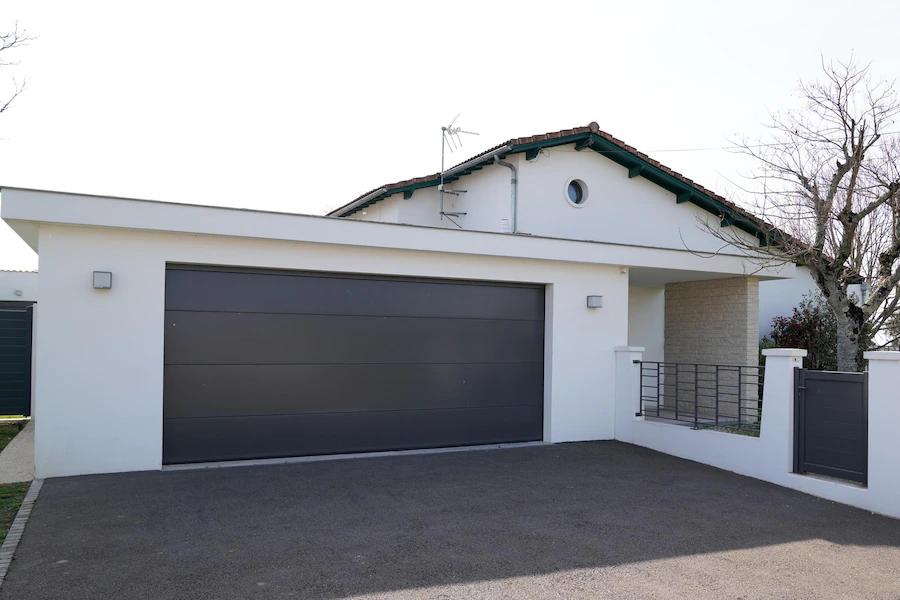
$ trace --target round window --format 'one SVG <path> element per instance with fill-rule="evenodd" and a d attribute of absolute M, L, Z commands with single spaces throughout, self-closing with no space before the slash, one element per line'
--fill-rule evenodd
<path fill-rule="evenodd" d="M 583 206 L 588 199 L 587 188 L 584 182 L 578 179 L 572 179 L 567 182 L 566 189 L 566 197 L 570 204 L 577 207 Z"/>

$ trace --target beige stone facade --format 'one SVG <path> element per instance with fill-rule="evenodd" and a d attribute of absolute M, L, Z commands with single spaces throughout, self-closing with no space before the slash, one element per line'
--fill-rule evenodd
<path fill-rule="evenodd" d="M 665 345 L 664 354 L 667 363 L 700 363 L 726 365 L 754 366 L 758 364 L 758 338 L 759 280 L 753 277 L 742 277 L 667 284 L 665 288 Z"/>

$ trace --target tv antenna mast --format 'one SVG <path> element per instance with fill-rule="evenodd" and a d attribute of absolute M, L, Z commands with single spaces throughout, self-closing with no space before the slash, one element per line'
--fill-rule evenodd
<path fill-rule="evenodd" d="M 445 154 L 448 147 L 452 153 L 464 146 L 459 134 L 476 135 L 480 135 L 478 133 L 464 130 L 460 127 L 455 125 L 461 113 L 458 113 L 450 122 L 447 126 L 441 126 L 442 136 L 441 166 L 439 190 L 440 196 L 440 211 L 441 221 L 445 216 L 458 227 L 462 227 L 452 218 L 463 216 L 467 213 L 459 212 L 444 212 L 444 194 L 459 195 L 466 192 L 466 190 L 444 190 L 445 161 Z"/>

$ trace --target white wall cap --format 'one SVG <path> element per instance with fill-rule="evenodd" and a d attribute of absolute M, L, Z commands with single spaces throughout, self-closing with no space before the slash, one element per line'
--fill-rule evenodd
<path fill-rule="evenodd" d="M 635 346 L 616 346 L 615 349 L 616 352 L 644 352 L 646 348 Z"/>
<path fill-rule="evenodd" d="M 865 360 L 894 361 L 900 361 L 900 351 L 866 351 L 863 356 Z"/>
<path fill-rule="evenodd" d="M 785 357 L 801 358 L 806 357 L 808 353 L 807 350 L 792 348 L 774 348 L 770 349 L 765 349 L 761 352 L 764 356 Z"/>

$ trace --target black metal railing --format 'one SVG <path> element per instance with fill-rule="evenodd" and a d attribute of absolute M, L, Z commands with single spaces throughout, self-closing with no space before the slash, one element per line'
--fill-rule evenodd
<path fill-rule="evenodd" d="M 749 433 L 758 432 L 761 418 L 764 375 L 764 366 L 741 366 L 686 363 L 650 362 L 640 361 L 641 405 L 639 415 L 659 419 L 667 419 L 692 425 L 696 428 L 709 427 L 722 427 L 744 429 Z"/>

